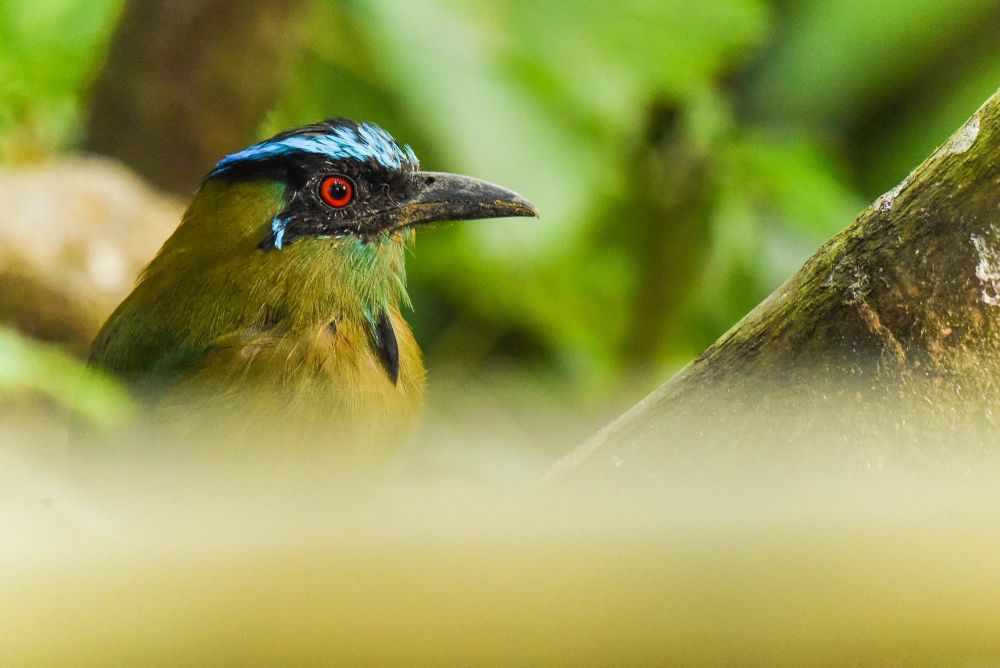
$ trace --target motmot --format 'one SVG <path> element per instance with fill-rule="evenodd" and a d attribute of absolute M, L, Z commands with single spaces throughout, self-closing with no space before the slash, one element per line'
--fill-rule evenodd
<path fill-rule="evenodd" d="M 509 189 L 468 176 L 422 170 L 412 149 L 373 124 L 336 118 L 286 131 L 222 158 L 203 180 L 177 228 L 141 274 L 134 289 L 108 318 L 93 343 L 90 363 L 124 382 L 152 406 L 210 405 L 227 407 L 250 421 L 264 409 L 271 424 L 310 423 L 328 425 L 351 438 L 393 440 L 411 431 L 420 414 L 425 386 L 425 371 L 420 349 L 401 311 L 408 306 L 404 255 L 419 226 L 436 221 L 538 215 L 534 204 Z"/>

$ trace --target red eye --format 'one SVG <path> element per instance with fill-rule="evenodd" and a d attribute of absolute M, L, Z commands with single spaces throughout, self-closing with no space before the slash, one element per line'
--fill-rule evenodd
<path fill-rule="evenodd" d="M 329 176 L 324 179 L 320 186 L 320 196 L 325 203 L 335 208 L 340 208 L 350 203 L 353 197 L 353 186 L 350 180 L 342 176 Z"/>

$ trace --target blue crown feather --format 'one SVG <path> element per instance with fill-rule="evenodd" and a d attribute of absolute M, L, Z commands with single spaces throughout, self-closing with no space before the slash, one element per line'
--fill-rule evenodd
<path fill-rule="evenodd" d="M 261 160 L 297 152 L 325 155 L 333 159 L 354 159 L 362 161 L 373 159 L 386 168 L 398 170 L 405 162 L 416 166 L 418 161 L 410 145 L 401 146 L 383 129 L 372 123 L 353 124 L 337 123 L 323 123 L 324 133 L 319 133 L 312 129 L 320 126 L 308 126 L 310 130 L 301 134 L 285 133 L 226 156 L 216 164 L 211 174 L 215 175 L 240 162 Z"/>

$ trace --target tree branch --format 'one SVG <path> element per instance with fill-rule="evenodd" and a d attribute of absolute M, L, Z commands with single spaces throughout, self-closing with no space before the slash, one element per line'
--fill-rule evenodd
<path fill-rule="evenodd" d="M 693 456 L 736 462 L 758 460 L 765 453 L 780 455 L 779 461 L 818 456 L 870 468 L 917 460 L 952 461 L 998 441 L 1000 413 L 1000 91 L 996 92 L 961 129 L 897 187 L 880 197 L 849 226 L 819 249 L 797 273 L 688 366 L 612 424 L 558 463 L 550 476 L 557 479 L 588 473 L 618 479 L 629 472 L 653 476 Z"/>

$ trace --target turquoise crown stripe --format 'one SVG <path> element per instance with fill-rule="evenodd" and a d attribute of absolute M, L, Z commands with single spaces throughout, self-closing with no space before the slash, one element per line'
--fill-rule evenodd
<path fill-rule="evenodd" d="M 344 126 L 334 127 L 328 134 L 290 136 L 276 140 L 270 140 L 256 144 L 225 157 L 217 163 L 211 173 L 216 174 L 239 162 L 260 160 L 296 152 L 322 154 L 336 160 L 351 159 L 362 161 L 373 159 L 386 168 L 398 169 L 405 163 L 416 165 L 418 160 L 409 145 L 401 146 L 383 129 L 371 123 L 362 123 L 355 128 Z"/>

